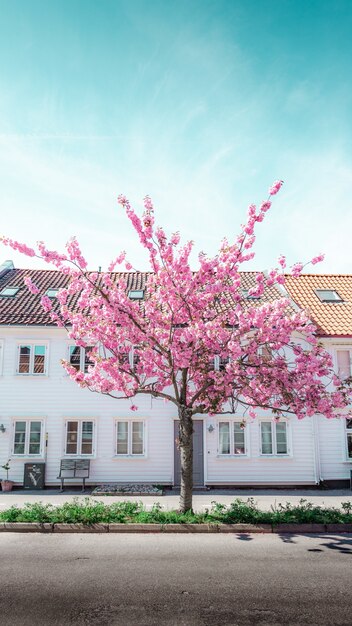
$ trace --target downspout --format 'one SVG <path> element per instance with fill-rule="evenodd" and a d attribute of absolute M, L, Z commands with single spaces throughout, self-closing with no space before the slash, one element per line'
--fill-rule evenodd
<path fill-rule="evenodd" d="M 313 415 L 312 420 L 313 447 L 314 471 L 314 475 L 315 483 L 318 484 L 322 481 L 321 469 L 320 454 L 319 431 L 319 423 L 317 415 Z"/>

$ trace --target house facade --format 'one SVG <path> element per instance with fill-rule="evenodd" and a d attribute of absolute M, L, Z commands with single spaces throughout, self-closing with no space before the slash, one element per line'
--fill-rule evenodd
<path fill-rule="evenodd" d="M 15 269 L 10 262 L 0 268 L 0 465 L 10 459 L 10 477 L 18 485 L 23 485 L 24 465 L 29 462 L 45 462 L 45 485 L 58 486 L 60 461 L 66 458 L 91 459 L 90 484 L 109 482 L 139 482 L 178 486 L 180 473 L 179 452 L 177 448 L 177 413 L 173 404 L 148 397 L 138 397 L 138 411 L 132 413 L 130 401 L 113 399 L 80 388 L 68 377 L 59 361 L 66 358 L 77 369 L 85 370 L 89 365 L 89 348 L 79 348 L 70 341 L 65 330 L 54 326 L 40 305 L 38 297 L 30 294 L 24 285 L 24 277 L 29 275 L 42 292 L 53 298 L 66 279 L 56 271 Z M 315 485 L 323 480 L 338 485 L 348 484 L 352 459 L 352 422 L 315 417 L 299 421 L 294 417 L 274 422 L 270 413 L 263 411 L 256 420 L 241 428 L 242 416 L 196 416 L 194 439 L 194 483 L 198 486 L 274 486 Z M 332 303 L 318 300 L 324 314 L 328 305 L 330 325 L 340 329 L 330 317 L 345 314 L 352 297 L 352 277 L 346 277 L 342 286 L 332 282 L 332 277 L 320 275 L 312 285 L 304 276 L 287 286 L 291 298 L 300 307 L 310 306 L 313 319 L 316 314 L 309 302 L 304 302 L 306 289 L 336 291 L 341 299 Z M 331 328 L 316 320 L 324 347 L 332 353 L 337 371 L 349 376 L 352 350 L 352 335 L 331 334 Z M 131 274 L 131 290 L 143 290 L 143 276 Z M 244 294 L 251 285 L 251 276 L 243 274 Z M 270 298 L 282 295 L 270 293 L 264 296 Z M 301 281 L 302 289 L 296 293 L 297 286 Z M 347 315 L 344 328 L 349 324 Z"/>

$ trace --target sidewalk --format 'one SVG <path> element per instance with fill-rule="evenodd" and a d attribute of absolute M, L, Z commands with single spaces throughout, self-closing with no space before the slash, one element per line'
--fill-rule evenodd
<path fill-rule="evenodd" d="M 257 490 L 253 489 L 227 490 L 214 489 L 209 491 L 194 492 L 194 511 L 203 512 L 206 508 L 210 508 L 212 501 L 228 505 L 236 498 L 244 499 L 253 498 L 261 510 L 268 510 L 279 503 L 289 502 L 296 505 L 302 498 L 316 505 L 327 507 L 340 507 L 341 503 L 348 501 L 352 503 L 352 493 L 349 489 L 341 490 L 312 490 L 308 489 L 296 490 Z M 57 506 L 74 499 L 83 500 L 91 495 L 89 488 L 84 495 L 80 491 L 66 490 L 63 494 L 53 488 L 40 491 L 15 490 L 9 493 L 0 492 L 0 511 L 13 505 L 22 506 L 27 502 L 33 503 L 40 502 Z M 158 501 L 164 510 L 178 509 L 179 493 L 168 489 L 163 496 L 95 496 L 90 499 L 94 501 L 110 504 L 120 501 L 135 501 L 142 502 L 148 510 Z"/>

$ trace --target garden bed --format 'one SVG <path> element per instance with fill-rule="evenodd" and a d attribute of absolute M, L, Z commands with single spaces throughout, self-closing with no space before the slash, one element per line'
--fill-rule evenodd
<path fill-rule="evenodd" d="M 327 508 L 316 506 L 302 499 L 298 505 L 278 504 L 269 511 L 263 511 L 258 508 L 253 498 L 246 500 L 237 499 L 228 506 L 213 502 L 210 508 L 203 513 L 170 511 L 164 510 L 160 504 L 154 504 L 149 511 L 142 503 L 127 501 L 109 503 L 93 500 L 87 497 L 84 501 L 74 500 L 59 506 L 40 503 L 28 503 L 22 507 L 13 506 L 0 512 L 0 531 L 22 531 L 31 530 L 37 532 L 191 532 L 346 532 L 352 532 L 352 506 L 350 502 L 342 503 L 341 508 Z"/>
<path fill-rule="evenodd" d="M 118 495 L 145 496 L 152 495 L 150 496 L 163 495 L 163 491 L 162 487 L 145 483 L 105 483 L 98 486 L 91 493 L 92 496 L 114 496 Z"/>

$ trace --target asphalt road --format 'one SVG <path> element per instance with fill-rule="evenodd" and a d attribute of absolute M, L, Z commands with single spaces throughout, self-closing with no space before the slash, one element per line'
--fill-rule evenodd
<path fill-rule="evenodd" d="M 73 625 L 108 626 L 151 625 L 192 626 L 259 625 L 263 626 L 290 625 L 352 625 L 351 575 L 352 569 L 352 536 L 312 535 L 301 536 L 253 535 L 93 535 L 46 535 L 1 533 L 0 541 L 0 626 L 30 626 Z"/>

